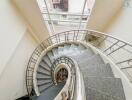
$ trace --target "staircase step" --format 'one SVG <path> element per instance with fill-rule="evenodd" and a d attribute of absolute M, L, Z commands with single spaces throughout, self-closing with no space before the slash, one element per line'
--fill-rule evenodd
<path fill-rule="evenodd" d="M 63 49 L 64 47 L 63 46 L 59 46 L 58 49 L 59 56 L 60 55 L 64 54 L 63 53 Z"/>
<path fill-rule="evenodd" d="M 80 49 L 78 50 L 83 50 L 88 49 L 86 47 L 81 44 L 79 44 L 78 48 Z"/>
<path fill-rule="evenodd" d="M 45 72 L 41 70 L 37 70 L 37 74 L 39 74 L 47 76 L 51 76 L 51 72 L 46 72 L 45 70 Z"/>
<path fill-rule="evenodd" d="M 42 78 L 37 77 L 37 80 L 51 80 L 51 76 L 50 78 L 46 77 L 42 77 Z"/>
<path fill-rule="evenodd" d="M 50 60 L 46 54 L 43 58 L 43 60 L 50 68 L 52 64 Z"/>
<path fill-rule="evenodd" d="M 65 55 L 69 53 L 70 51 L 71 44 L 64 44 L 63 52 Z"/>
<path fill-rule="evenodd" d="M 64 44 L 64 50 L 69 50 L 69 49 L 71 45 L 72 44 Z"/>
<path fill-rule="evenodd" d="M 74 50 L 77 49 L 78 46 L 75 44 L 71 44 L 70 49 Z"/>
<path fill-rule="evenodd" d="M 38 82 L 37 84 L 39 87 L 42 86 L 49 84 L 53 83 L 51 82 L 53 81 L 48 81 L 50 82 L 46 82 L 40 83 Z"/>
<path fill-rule="evenodd" d="M 93 55 L 89 56 L 86 56 L 86 52 L 85 55 L 80 56 L 81 58 L 81 60 L 78 60 L 79 65 L 82 65 L 80 66 L 84 65 L 88 65 L 101 64 L 105 64 L 105 63 L 99 54 L 96 54 L 92 56 Z"/>
<path fill-rule="evenodd" d="M 76 54 L 75 53 L 79 54 L 80 53 L 82 52 L 78 49 L 78 45 L 74 44 L 72 44 L 70 48 L 70 49 L 75 56 Z"/>
<path fill-rule="evenodd" d="M 51 80 L 38 80 L 37 85 L 41 85 L 47 83 L 51 83 L 53 81 Z"/>
<path fill-rule="evenodd" d="M 114 75 L 109 64 L 96 64 L 92 65 L 88 64 L 87 66 L 87 64 L 80 67 L 80 68 L 85 78 L 85 76 L 91 76 L 104 77 L 114 77 Z"/>
<path fill-rule="evenodd" d="M 50 73 L 51 69 L 50 68 L 45 62 L 41 61 L 39 65 L 40 70 L 49 71 Z"/>
<path fill-rule="evenodd" d="M 52 73 L 49 71 L 45 70 L 40 67 L 37 69 L 37 72 L 41 74 L 50 75 Z"/>
<path fill-rule="evenodd" d="M 77 46 L 74 44 L 70 45 L 68 45 L 68 49 L 64 46 L 63 50 L 63 54 L 69 56 L 74 55 L 81 52 L 77 50 Z M 69 48 L 69 46 L 70 46 L 70 47 Z"/>
<path fill-rule="evenodd" d="M 53 51 L 49 51 L 47 54 L 47 55 L 52 63 L 54 62 L 54 56 L 52 52 Z"/>
<path fill-rule="evenodd" d="M 125 96 L 122 84 L 121 79 L 117 78 L 105 78 L 101 77 L 103 78 L 99 77 L 85 77 L 84 79 L 84 83 L 87 90 L 87 86 L 88 87 L 95 90 L 99 91 L 103 93 L 105 93 L 113 97 L 118 98 L 120 99 L 118 100 L 125 100 Z M 87 93 L 89 91 L 85 90 L 88 91 L 86 93 L 87 95 L 91 94 L 89 95 L 95 95 L 91 93 Z M 99 100 L 98 99 L 95 99 L 95 100 Z M 88 98 L 87 98 L 88 100 L 90 99 Z M 103 99 L 99 99 L 100 100 L 101 100 Z M 93 98 L 92 100 L 94 100 Z M 110 100 L 112 100 L 111 98 Z"/>
<path fill-rule="evenodd" d="M 53 48 L 52 50 L 54 57 L 58 55 L 58 48 L 56 47 L 57 48 Z"/>
<path fill-rule="evenodd" d="M 91 59 L 92 56 L 95 55 L 93 51 L 89 49 L 85 49 L 84 51 L 83 49 L 83 52 L 77 55 L 71 57 L 73 58 L 77 61 L 82 62 L 80 61 L 84 61 L 88 59 Z"/>
<path fill-rule="evenodd" d="M 47 76 L 51 76 L 51 72 L 43 70 L 40 69 L 42 68 L 38 68 L 37 73 L 38 74 L 44 75 Z"/>
<path fill-rule="evenodd" d="M 86 92 L 86 96 L 87 100 L 121 100 L 117 97 L 115 97 L 110 95 L 106 93 L 100 92 L 102 91 L 96 91 L 98 90 L 88 87 L 85 88 Z"/>
<path fill-rule="evenodd" d="M 40 78 L 50 79 L 53 78 L 49 75 L 44 75 L 39 73 L 38 72 L 36 76 L 38 80 Z"/>
<path fill-rule="evenodd" d="M 60 92 L 64 85 L 65 84 L 60 83 L 59 85 L 54 85 L 47 89 L 43 92 L 42 92 L 40 96 L 35 99 L 36 100 L 54 100 L 54 99 L 59 92 Z"/>
<path fill-rule="evenodd" d="M 50 83 L 42 86 L 38 86 L 38 89 L 40 92 L 41 93 L 45 91 L 55 85 L 52 84 L 54 83 Z"/>
<path fill-rule="evenodd" d="M 86 48 L 82 54 L 83 56 L 93 56 L 95 53 L 89 48 L 87 48 L 87 50 Z M 86 57 L 86 58 L 87 58 L 88 57 Z"/>

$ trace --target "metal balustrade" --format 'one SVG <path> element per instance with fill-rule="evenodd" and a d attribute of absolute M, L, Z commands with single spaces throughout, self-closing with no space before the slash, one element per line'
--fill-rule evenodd
<path fill-rule="evenodd" d="M 36 64 L 36 63 L 40 56 L 42 52 L 43 51 L 47 49 L 49 47 L 55 44 L 57 44 L 67 42 L 76 42 L 76 41 L 84 43 L 88 43 L 94 46 L 100 50 L 105 54 L 111 59 L 112 59 L 115 64 L 119 67 L 130 80 L 131 82 L 132 80 L 132 73 L 128 70 L 132 68 L 132 45 L 126 42 L 112 36 L 105 34 L 104 33 L 91 30 L 69 30 L 71 31 L 67 31 L 59 33 L 49 37 L 49 38 L 45 40 L 41 43 L 38 46 L 34 51 L 31 56 L 28 63 L 27 67 L 26 76 L 26 81 L 27 91 L 30 97 L 31 96 L 33 92 L 34 94 L 33 87 L 33 78 L 34 68 Z"/>
<path fill-rule="evenodd" d="M 71 74 L 70 85 L 69 83 L 68 91 L 65 91 L 66 95 L 70 95 L 71 96 L 67 98 L 71 98 L 69 99 L 72 100 L 74 96 L 75 83 L 74 85 L 75 81 L 75 77 L 76 79 L 75 75 L 76 71 L 75 73 L 75 65 L 72 59 L 68 57 L 64 56 L 60 56 L 62 57 L 57 58 L 54 62 L 51 67 L 52 69 L 52 73 L 53 71 L 52 76 L 54 77 L 56 73 L 55 71 L 54 71 L 57 65 L 62 64 L 62 63 L 67 65 L 70 69 Z M 57 84 L 56 79 L 53 79 L 54 84 Z"/>

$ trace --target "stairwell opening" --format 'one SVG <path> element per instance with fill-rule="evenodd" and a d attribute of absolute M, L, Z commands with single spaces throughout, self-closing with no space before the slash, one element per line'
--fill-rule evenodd
<path fill-rule="evenodd" d="M 61 65 L 61 67 L 57 72 L 55 76 L 57 84 L 60 83 L 65 83 L 68 77 L 68 72 L 66 68 L 62 67 L 63 66 L 65 65 Z"/>

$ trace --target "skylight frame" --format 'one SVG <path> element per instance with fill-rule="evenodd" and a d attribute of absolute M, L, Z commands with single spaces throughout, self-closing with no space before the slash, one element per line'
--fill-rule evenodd
<path fill-rule="evenodd" d="M 83 29 L 86 29 L 86 27 L 89 17 L 91 13 L 92 7 L 89 11 L 89 12 L 86 13 L 85 11 L 86 7 L 86 3 L 88 6 L 87 2 L 88 4 L 88 1 L 93 1 L 91 0 L 84 0 L 84 2 L 82 10 L 80 13 L 76 13 L 62 12 L 58 12 L 48 10 L 50 9 L 47 3 L 47 0 L 37 0 L 42 2 L 44 3 L 43 7 L 45 4 L 45 8 L 44 10 L 40 9 L 41 10 L 41 12 L 44 18 L 44 20 L 47 25 L 47 27 L 52 34 L 56 34 L 54 26 L 56 24 L 54 24 L 55 22 L 60 23 L 68 23 L 66 24 L 67 26 L 69 22 L 69 28 L 72 23 L 74 27 L 75 26 L 78 28 L 76 29 L 81 29 L 83 27 L 84 27 Z M 59 18 L 61 17 L 53 18 L 52 17 L 55 16 L 65 16 L 69 18 L 68 20 L 63 19 Z M 39 4 L 39 7 L 41 8 L 40 6 L 42 5 Z M 69 20 L 70 19 L 70 15 L 72 20 Z M 74 20 L 76 19 L 78 20 L 79 18 L 79 21 Z M 49 0 L 50 2 L 52 1 L 50 0 Z M 86 20 L 86 21 L 83 20 L 87 19 Z M 72 18 L 73 16 L 73 20 Z M 93 7 L 93 4 L 92 5 Z"/>

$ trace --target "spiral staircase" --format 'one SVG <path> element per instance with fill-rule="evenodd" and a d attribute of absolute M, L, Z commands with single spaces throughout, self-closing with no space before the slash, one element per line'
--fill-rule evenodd
<path fill-rule="evenodd" d="M 118 52 L 122 49 L 130 55 L 131 54 L 128 50 L 132 50 L 131 45 L 114 37 L 107 35 L 103 33 L 90 30 L 71 30 L 73 31 L 68 31 L 56 34 L 50 37 L 44 41 L 36 48 L 32 54 L 28 64 L 26 75 L 26 83 L 27 89 L 30 99 L 35 100 L 92 100 L 129 100 L 125 90 L 124 82 L 127 81 L 127 88 L 131 86 L 131 77 L 130 73 L 125 73 L 127 72 L 123 71 L 129 68 L 125 63 L 131 62 L 131 56 L 127 56 L 127 59 L 122 60 L 113 58 L 113 54 L 119 54 Z M 121 67 L 122 64 L 125 64 L 125 67 Z M 120 55 L 115 55 L 118 56 Z"/>

